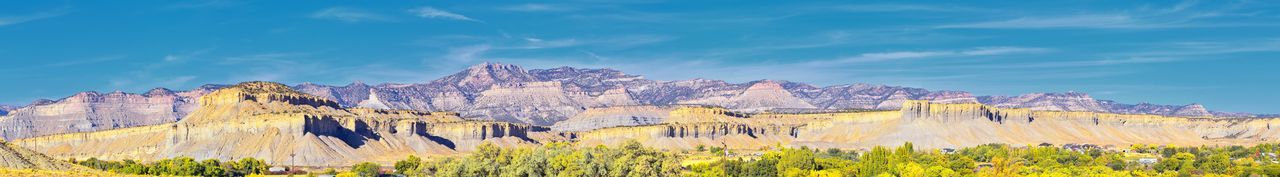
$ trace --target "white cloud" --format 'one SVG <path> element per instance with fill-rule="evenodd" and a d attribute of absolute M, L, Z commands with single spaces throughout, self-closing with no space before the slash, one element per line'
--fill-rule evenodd
<path fill-rule="evenodd" d="M 818 9 L 827 9 L 844 12 L 893 12 L 916 11 L 945 12 L 962 11 L 984 11 L 982 10 L 959 6 L 936 6 L 928 5 L 906 4 L 856 4 L 854 5 L 846 5 L 824 6 L 818 7 Z"/>
<path fill-rule="evenodd" d="M 431 7 L 421 7 L 419 8 L 410 9 L 409 12 L 417 16 L 425 18 L 445 19 L 454 20 L 461 20 L 468 21 L 481 22 L 481 21 L 459 14 L 454 13 L 438 9 Z"/>
<path fill-rule="evenodd" d="M 164 56 L 163 59 L 164 62 L 172 62 L 184 60 L 194 57 L 200 56 L 205 54 L 213 50 L 213 48 L 205 48 L 207 49 L 203 49 L 175 54 L 169 54 Z"/>
<path fill-rule="evenodd" d="M 59 9 L 47 12 L 43 12 L 29 15 L 13 16 L 0 16 L 0 26 L 5 26 L 18 24 L 37 20 L 56 17 L 66 14 L 64 9 Z"/>
<path fill-rule="evenodd" d="M 449 49 L 448 53 L 443 58 L 454 61 L 463 62 L 469 62 L 479 58 L 484 53 L 491 49 L 491 45 L 483 44 L 481 45 L 476 45 L 461 47 L 453 48 Z"/>
<path fill-rule="evenodd" d="M 1166 25 L 1156 24 L 1147 24 L 1136 20 L 1132 17 L 1127 15 L 1076 15 L 1074 16 L 1040 17 L 1025 17 L 1007 20 L 981 22 L 960 24 L 944 25 L 938 28 L 990 28 L 994 29 L 1001 28 L 1141 28 L 1166 27 Z"/>
<path fill-rule="evenodd" d="M 1005 29 L 1073 28 L 1088 29 L 1144 29 L 1177 28 L 1216 27 L 1233 26 L 1250 26 L 1273 25 L 1269 23 L 1240 22 L 1241 17 L 1227 21 L 1206 20 L 1213 18 L 1228 16 L 1255 18 L 1259 20 L 1271 21 L 1273 19 L 1256 18 L 1257 11 L 1243 11 L 1237 5 L 1217 6 L 1198 6 L 1198 1 L 1183 1 L 1177 4 L 1164 8 L 1152 8 L 1145 6 L 1135 9 L 1116 12 L 1089 12 L 1077 14 L 1052 14 L 1030 15 L 1009 19 L 1002 19 L 952 24 L 937 26 L 937 28 Z"/>
<path fill-rule="evenodd" d="M 535 49 L 554 48 L 571 47 L 581 44 L 583 43 L 575 39 L 546 40 L 539 39 L 535 38 L 526 38 L 527 44 L 523 46 L 519 46 L 514 48 L 523 49 Z"/>
<path fill-rule="evenodd" d="M 517 5 L 498 7 L 497 9 L 506 11 L 525 12 L 547 12 L 568 11 L 576 9 L 570 7 L 561 5 L 543 4 L 523 4 Z"/>
<path fill-rule="evenodd" d="M 971 50 L 961 51 L 960 54 L 965 55 L 973 56 L 994 55 L 1014 54 L 1019 53 L 1032 53 L 1048 51 L 1050 49 L 1040 48 L 1011 47 L 981 47 Z"/>
<path fill-rule="evenodd" d="M 924 51 L 901 51 L 873 53 L 865 53 L 852 57 L 843 58 L 832 61 L 820 61 L 819 64 L 844 63 L 850 63 L 869 62 L 910 59 L 949 57 L 961 57 L 984 56 L 1035 53 L 1049 51 L 1049 49 L 1041 48 L 1015 47 L 981 47 L 965 50 Z"/>
<path fill-rule="evenodd" d="M 312 18 L 323 19 L 337 20 L 345 22 L 353 22 L 376 21 L 384 21 L 389 20 L 387 17 L 357 9 L 348 8 L 340 7 L 332 7 L 315 12 L 311 16 Z"/>

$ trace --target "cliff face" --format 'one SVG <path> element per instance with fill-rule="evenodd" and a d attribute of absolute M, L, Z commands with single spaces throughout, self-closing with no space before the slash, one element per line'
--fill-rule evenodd
<path fill-rule="evenodd" d="M 727 145 L 731 148 L 744 149 L 766 148 L 774 144 L 828 148 L 864 149 L 876 146 L 894 146 L 910 141 L 920 148 L 948 148 L 973 146 L 991 143 L 1001 143 L 1013 145 L 1083 143 L 1102 145 L 1114 145 L 1122 147 L 1133 144 L 1167 144 L 1188 146 L 1205 145 L 1246 145 L 1273 141 L 1280 137 L 1280 130 L 1272 129 L 1272 125 L 1280 125 L 1280 118 L 1222 119 L 1171 117 L 1152 115 L 1132 115 L 1105 113 L 1062 111 L 1040 111 L 1022 108 L 1003 108 L 975 103 L 957 104 L 945 104 L 926 101 L 905 101 L 898 111 L 839 112 L 799 114 L 742 114 L 719 108 L 703 108 L 699 107 L 676 109 L 660 124 L 607 128 L 573 134 L 586 145 L 616 143 L 633 138 L 652 146 L 669 149 L 687 149 L 698 145 L 715 146 Z"/>
<path fill-rule="evenodd" d="M 199 106 L 194 102 L 196 98 L 209 92 L 218 86 L 208 86 L 188 91 L 176 92 L 161 88 L 154 89 L 144 94 L 137 94 L 118 92 L 105 93 L 85 92 L 55 101 L 39 101 L 28 106 L 15 109 L 0 117 L 0 136 L 6 139 L 12 139 L 61 133 L 93 131 L 167 123 L 176 121 Z"/>
<path fill-rule="evenodd" d="M 481 142 L 491 142 L 503 146 L 519 146 L 561 141 L 576 141 L 580 146 L 611 145 L 634 139 L 646 145 L 664 149 L 691 149 L 699 146 L 725 146 L 735 149 L 765 149 L 777 145 L 828 148 L 861 149 L 912 142 L 919 148 L 965 147 L 991 143 L 1002 143 L 1016 145 L 1081 143 L 1122 146 L 1133 144 L 1212 145 L 1246 145 L 1273 141 L 1280 137 L 1280 130 L 1272 129 L 1272 125 L 1280 125 L 1280 118 L 1223 119 L 1193 118 L 1064 111 L 1041 111 L 1023 108 L 1005 108 L 974 103 L 947 104 L 928 101 L 904 101 L 897 111 L 844 111 L 809 113 L 746 113 L 713 106 L 624 106 L 591 108 L 551 128 L 506 122 L 465 120 L 458 113 L 360 108 L 344 108 L 338 102 L 298 92 L 279 84 L 250 82 L 219 90 L 200 98 L 200 108 L 179 122 L 85 133 L 69 133 L 21 139 L 13 143 L 59 158 L 156 159 L 183 156 L 229 160 L 248 157 L 266 159 L 270 162 L 316 166 L 343 165 L 364 161 L 388 163 L 408 155 L 439 155 L 470 151 Z"/>
<path fill-rule="evenodd" d="M 284 85 L 261 82 L 248 82 L 216 91 L 200 98 L 200 108 L 182 120 L 171 123 L 84 133 L 70 133 L 23 139 L 14 142 L 25 147 L 37 149 L 56 157 L 154 160 L 182 156 L 228 160 L 249 157 L 264 159 L 273 163 L 325 166 L 330 165 L 346 165 L 362 161 L 388 162 L 409 155 L 448 154 L 469 150 L 477 144 L 487 141 L 506 146 L 535 143 L 530 134 L 547 131 L 543 128 L 503 122 L 464 121 L 455 113 L 368 109 L 344 109 L 337 102 L 295 91 Z"/>
<path fill-rule="evenodd" d="M 772 109 L 785 108 L 815 109 L 818 108 L 801 99 L 793 96 L 790 92 L 786 90 L 777 82 L 767 80 L 752 84 L 744 90 L 740 91 L 733 90 L 729 93 L 724 93 L 717 95 L 713 95 L 702 98 L 680 102 L 684 104 L 695 104 L 720 106 L 749 112 L 763 111 Z"/>
<path fill-rule="evenodd" d="M 1197 104 L 1184 105 L 1126 104 L 1094 98 L 1084 93 L 1038 93 L 1015 96 L 977 96 L 961 91 L 934 91 L 918 88 L 862 84 L 855 84 L 820 87 L 798 82 L 763 80 L 744 83 L 731 83 L 719 80 L 698 79 L 671 81 L 656 81 L 610 69 L 590 69 L 566 67 L 527 70 L 517 65 L 494 63 L 484 63 L 428 83 L 368 85 L 358 82 L 343 86 L 331 86 L 306 83 L 292 87 L 300 92 L 331 100 L 341 107 L 461 112 L 461 117 L 480 120 L 495 120 L 546 126 L 574 117 L 588 108 L 633 105 L 674 105 L 683 103 L 721 106 L 743 112 L 817 112 L 855 109 L 866 110 L 896 110 L 909 100 L 929 100 L 935 103 L 980 103 L 1003 108 L 1025 108 L 1044 111 L 1078 111 L 1126 114 L 1144 114 L 1185 117 L 1266 117 L 1258 114 L 1215 112 Z M 175 122 L 197 108 L 196 98 L 221 86 L 210 85 L 189 91 L 176 92 L 160 89 L 141 94 L 87 92 L 59 100 L 39 100 L 31 105 L 15 109 L 0 108 L 0 137 L 10 139 L 60 133 L 93 131 Z"/>
<path fill-rule="evenodd" d="M 677 107 L 674 106 L 618 106 L 614 107 L 610 107 L 590 108 L 550 127 L 552 130 L 577 132 L 575 131 L 585 131 L 603 128 L 629 126 L 650 125 L 660 123 Z"/>
<path fill-rule="evenodd" d="M 1085 93 L 1073 92 L 1065 93 L 1036 93 L 1017 96 L 982 96 L 977 98 L 980 103 L 992 105 L 1004 108 L 1027 108 L 1035 110 L 1058 111 L 1075 111 L 1098 112 L 1125 114 L 1144 114 L 1187 117 L 1231 117 L 1235 118 L 1244 117 L 1259 117 L 1259 115 L 1240 113 L 1216 112 L 1209 111 L 1199 104 L 1193 104 L 1181 106 L 1173 105 L 1158 105 L 1146 103 L 1132 104 L 1126 104 L 1108 100 L 1097 100 Z"/>

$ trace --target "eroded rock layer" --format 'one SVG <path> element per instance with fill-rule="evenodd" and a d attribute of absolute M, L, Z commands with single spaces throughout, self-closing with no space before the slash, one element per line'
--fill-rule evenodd
<path fill-rule="evenodd" d="M 1146 114 L 1185 117 L 1219 117 L 1242 118 L 1275 116 L 1244 113 L 1215 112 L 1199 104 L 1178 105 L 1126 104 L 1094 98 L 1085 93 L 1034 93 L 1015 96 L 977 96 L 961 91 L 943 91 L 906 87 L 865 84 L 818 86 L 803 83 L 775 80 L 764 80 L 741 83 L 732 83 L 720 80 L 698 79 L 670 81 L 650 80 L 638 75 L 630 75 L 617 70 L 562 67 L 547 69 L 526 69 L 516 65 L 497 63 L 483 63 L 454 74 L 425 83 L 367 85 L 359 81 L 343 86 L 335 86 L 305 83 L 292 87 L 298 91 L 328 99 L 343 107 L 459 112 L 464 119 L 493 120 L 548 126 L 570 119 L 589 108 L 643 105 L 665 106 L 681 104 L 694 104 L 719 106 L 742 112 L 823 112 L 853 109 L 876 110 L 896 110 L 909 100 L 928 100 L 938 103 L 981 103 L 1003 108 L 1027 108 L 1040 111 L 1073 111 L 1127 114 Z M 210 85 L 187 91 L 173 91 L 158 89 L 143 94 L 86 92 L 58 100 L 38 100 L 34 103 L 20 108 L 0 107 L 0 137 L 11 139 L 52 134 L 104 130 L 176 122 L 199 107 L 195 98 L 221 86 Z"/>
<path fill-rule="evenodd" d="M 0 114 L 0 137 L 11 139 L 71 132 L 83 132 L 159 124 L 174 122 L 199 107 L 195 103 L 195 99 L 219 87 L 215 85 L 209 85 L 189 91 L 176 92 L 161 88 L 154 89 L 144 94 L 136 94 L 120 92 L 103 93 L 93 92 L 84 92 L 59 100 L 41 100 L 25 107 L 12 109 L 6 114 Z"/>
<path fill-rule="evenodd" d="M 749 149 L 769 148 L 774 145 L 802 146 L 829 148 L 864 149 L 879 145 L 890 146 L 911 142 L 920 148 L 946 148 L 965 147 L 991 143 L 1000 143 L 1018 145 L 1082 143 L 1123 147 L 1133 144 L 1212 145 L 1244 145 L 1276 141 L 1280 136 L 1280 130 L 1272 129 L 1272 125 L 1280 125 L 1280 118 L 1220 119 L 1171 117 L 1152 115 L 1130 115 L 1106 113 L 1058 111 L 1037 111 L 1029 109 L 1001 108 L 979 104 L 942 104 L 925 101 L 906 101 L 900 111 L 876 111 L 799 114 L 738 114 L 719 108 L 704 108 L 694 107 L 677 109 L 662 123 L 651 125 L 607 128 L 573 134 L 586 146 L 617 143 L 629 139 L 637 139 L 649 145 L 672 149 L 687 149 L 699 145 Z"/>
<path fill-rule="evenodd" d="M 1015 145 L 1080 143 L 1123 146 L 1134 144 L 1211 145 L 1243 145 L 1275 141 L 1280 135 L 1271 125 L 1280 125 L 1280 118 L 1219 119 L 1063 111 L 1045 111 L 1017 108 L 1003 108 L 974 103 L 939 103 L 928 101 L 903 101 L 895 111 L 855 110 L 803 113 L 754 113 L 713 106 L 690 105 L 670 106 L 623 106 L 590 108 L 575 117 L 549 128 L 527 124 L 462 119 L 457 113 L 361 108 L 343 108 L 339 102 L 300 92 L 276 83 L 250 82 L 218 90 L 199 98 L 200 108 L 181 120 L 173 123 L 82 133 L 59 134 L 16 140 L 15 144 L 60 158 L 86 158 L 150 160 L 186 156 L 201 159 L 236 159 L 250 157 L 264 159 L 271 163 L 316 166 L 346 165 L 364 161 L 389 163 L 409 155 L 444 155 L 469 151 L 482 142 L 490 142 L 503 146 L 519 146 L 571 140 L 581 146 L 612 145 L 630 140 L 638 140 L 646 145 L 664 149 L 690 149 L 700 146 L 724 146 L 734 149 L 764 149 L 779 145 L 824 148 L 862 149 L 880 145 L 891 146 L 911 142 L 920 148 L 965 147 L 991 143 L 1002 143 Z M 487 94 L 504 99 L 522 99 L 529 93 L 520 91 Z M 594 100 L 562 94 L 565 102 Z M 553 82 L 535 87 L 557 88 Z M 561 102 L 541 102 L 552 106 Z"/>
<path fill-rule="evenodd" d="M 469 150 L 477 144 L 487 141 L 506 146 L 537 142 L 529 136 L 546 129 L 522 124 L 462 120 L 456 113 L 365 109 L 343 109 L 333 101 L 295 91 L 284 85 L 262 82 L 249 82 L 216 91 L 200 98 L 201 107 L 179 122 L 85 133 L 70 133 L 23 139 L 14 142 L 57 157 L 148 160 L 185 156 L 200 159 L 219 159 L 226 160 L 250 157 L 263 159 L 276 164 L 292 163 L 300 165 L 323 166 L 347 165 L 362 161 L 388 162 L 409 155 L 448 154 Z"/>
<path fill-rule="evenodd" d="M 75 171 L 80 172 L 95 171 L 82 166 L 76 165 L 57 159 L 52 158 L 40 153 L 23 148 L 4 141 L 0 139 L 0 168 L 9 169 L 35 169 L 42 170 L 65 171 Z"/>

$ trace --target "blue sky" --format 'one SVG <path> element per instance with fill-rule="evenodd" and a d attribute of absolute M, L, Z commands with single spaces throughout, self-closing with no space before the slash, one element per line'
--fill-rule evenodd
<path fill-rule="evenodd" d="M 703 78 L 742 82 L 761 79 L 791 80 L 823 85 L 866 83 L 920 87 L 935 90 L 965 90 L 981 95 L 1012 95 L 1035 92 L 1085 91 L 1097 98 L 1133 103 L 1184 104 L 1201 103 L 1213 110 L 1265 113 L 1280 113 L 1280 75 L 1274 72 L 1280 63 L 1280 4 L 1263 1 L 1058 1 L 1054 2 L 952 1 L 866 1 L 855 3 L 832 1 L 592 1 L 560 1 L 507 3 L 484 1 L 402 1 L 374 4 L 344 4 L 331 1 L 268 1 L 208 0 L 196 1 L 0 1 L 0 100 L 3 104 L 24 105 L 37 98 L 56 99 L 86 90 L 140 92 L 156 87 L 187 89 L 204 84 L 264 80 L 296 84 L 304 82 L 343 85 L 358 80 L 368 83 L 422 83 L 485 61 L 519 64 L 531 69 L 567 66 L 616 69 L 660 80 Z"/>

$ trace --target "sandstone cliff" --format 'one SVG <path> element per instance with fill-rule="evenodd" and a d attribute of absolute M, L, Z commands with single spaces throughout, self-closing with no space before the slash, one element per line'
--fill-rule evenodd
<path fill-rule="evenodd" d="M 93 92 L 85 92 L 55 101 L 49 100 L 39 101 L 27 106 L 15 109 L 0 117 L 0 135 L 5 139 L 12 139 L 60 133 L 93 131 L 167 123 L 176 121 L 199 106 L 194 102 L 196 98 L 221 86 L 209 85 L 188 91 L 176 92 L 161 88 L 154 89 L 144 94 L 136 94 L 120 92 L 103 93 Z"/>
<path fill-rule="evenodd" d="M 855 110 L 806 113 L 750 113 L 712 106 L 621 106 L 589 108 L 576 116 L 552 127 L 558 132 L 539 126 L 502 122 L 465 120 L 456 113 L 360 108 L 344 108 L 336 101 L 295 91 L 285 86 L 273 83 L 249 82 L 216 91 L 199 99 L 200 108 L 178 122 L 84 133 L 69 133 L 21 139 L 13 143 L 60 158 L 155 159 L 188 156 L 198 158 L 233 159 L 251 157 L 265 159 L 276 164 L 293 163 L 301 165 L 345 165 L 361 161 L 390 162 L 408 155 L 441 155 L 468 151 L 481 142 L 491 142 L 504 146 L 514 146 L 562 141 L 576 141 L 580 146 L 609 145 L 635 139 L 647 145 L 665 149 L 691 149 L 698 146 L 727 146 L 734 149 L 764 149 L 779 145 L 824 148 L 864 149 L 880 145 L 889 146 L 912 141 L 919 148 L 965 147 L 991 143 L 1002 143 L 1016 145 L 1082 143 L 1123 146 L 1132 144 L 1213 145 L 1244 145 L 1275 141 L 1280 134 L 1272 125 L 1280 125 L 1280 118 L 1221 119 L 1193 118 L 1069 111 L 1045 111 L 1022 108 L 1005 108 L 975 103 L 940 103 L 911 100 L 903 102 L 899 110 Z M 519 99 L 526 93 L 491 93 L 499 98 Z M 562 95 L 565 101 L 589 101 L 594 99 Z M 549 83 L 542 89 L 561 88 Z M 562 102 L 545 102 L 537 104 L 558 104 Z"/>
<path fill-rule="evenodd" d="M 546 126 L 574 117 L 588 108 L 633 105 L 675 105 L 683 103 L 721 106 L 743 112 L 817 112 L 850 110 L 896 110 L 909 100 L 929 100 L 936 103 L 980 103 L 1005 108 L 1025 108 L 1044 111 L 1077 111 L 1193 117 L 1244 118 L 1268 116 L 1256 114 L 1218 112 L 1209 110 L 1200 104 L 1183 105 L 1127 104 L 1094 98 L 1084 93 L 1037 93 L 1014 96 L 977 96 L 961 91 L 940 91 L 917 88 L 866 84 L 852 84 L 821 87 L 797 82 L 766 80 L 738 83 L 705 79 L 666 81 L 652 80 L 611 69 L 593 69 L 564 67 L 528 70 L 516 65 L 487 62 L 427 83 L 369 85 L 357 82 L 343 86 L 334 86 L 306 83 L 292 87 L 298 91 L 328 99 L 345 108 L 354 107 L 380 109 L 398 109 L 458 112 L 465 118 L 481 120 L 495 120 Z M 195 103 L 196 98 L 221 86 L 212 85 L 187 91 L 154 90 L 145 94 L 87 92 L 59 100 L 39 100 L 28 106 L 10 110 L 0 109 L 0 137 L 10 139 L 51 134 L 103 130 L 175 122 L 201 105 Z"/>
<path fill-rule="evenodd" d="M 322 166 L 347 165 L 362 161 L 388 162 L 409 155 L 449 154 L 469 150 L 477 144 L 487 141 L 506 146 L 535 143 L 530 134 L 547 131 L 543 128 L 503 122 L 464 121 L 455 113 L 410 111 L 406 110 L 344 109 L 337 102 L 295 91 L 284 85 L 262 82 L 248 82 L 216 91 L 200 98 L 200 108 L 181 120 L 174 123 L 83 133 L 70 133 L 23 139 L 14 142 L 57 157 L 152 160 L 182 156 L 228 160 L 250 157 L 264 159 L 272 163 Z"/>
<path fill-rule="evenodd" d="M 1280 136 L 1280 130 L 1272 129 L 1272 125 L 1280 125 L 1280 118 L 1221 119 L 1172 117 L 1153 115 L 1131 115 L 1107 113 L 1063 111 L 1042 111 L 1020 108 L 1002 108 L 975 103 L 957 104 L 943 104 L 926 101 L 906 101 L 899 111 L 863 111 L 797 114 L 742 114 L 719 108 L 684 108 L 675 110 L 661 123 L 649 125 L 607 128 L 573 134 L 585 146 L 616 143 L 629 139 L 637 139 L 649 145 L 670 149 L 687 149 L 698 145 L 715 146 L 727 145 L 731 148 L 742 149 L 768 148 L 775 144 L 824 148 L 864 149 L 879 145 L 891 146 L 913 141 L 917 148 L 944 148 L 965 147 L 991 143 L 1002 143 L 1016 145 L 1083 143 L 1124 147 L 1131 144 L 1167 144 L 1187 146 L 1210 145 L 1245 145 L 1276 141 Z"/>

